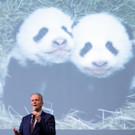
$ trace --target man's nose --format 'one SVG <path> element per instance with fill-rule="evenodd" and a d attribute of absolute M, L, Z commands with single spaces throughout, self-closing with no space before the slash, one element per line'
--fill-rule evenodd
<path fill-rule="evenodd" d="M 33 101 L 33 103 L 36 103 L 36 101 Z"/>

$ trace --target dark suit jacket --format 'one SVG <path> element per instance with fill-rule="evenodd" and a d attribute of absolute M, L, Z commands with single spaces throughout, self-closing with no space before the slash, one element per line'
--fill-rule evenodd
<path fill-rule="evenodd" d="M 21 122 L 19 130 L 21 134 L 22 135 L 54 135 L 56 134 L 55 125 L 55 120 L 53 115 L 46 113 L 42 111 L 41 116 L 41 121 L 39 123 L 37 122 L 32 133 L 30 133 L 30 129 L 31 115 L 33 114 L 30 114 L 22 118 L 22 122 Z"/>

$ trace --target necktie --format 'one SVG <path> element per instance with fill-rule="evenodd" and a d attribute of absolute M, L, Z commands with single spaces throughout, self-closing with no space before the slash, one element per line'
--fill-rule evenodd
<path fill-rule="evenodd" d="M 33 117 L 30 124 L 31 126 L 31 134 L 34 128 L 35 117 Z"/>

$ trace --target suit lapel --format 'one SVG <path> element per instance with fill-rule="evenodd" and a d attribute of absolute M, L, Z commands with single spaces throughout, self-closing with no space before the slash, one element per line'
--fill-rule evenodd
<path fill-rule="evenodd" d="M 29 122 L 28 120 L 29 124 L 28 123 L 29 127 L 29 134 L 31 134 L 34 132 L 31 133 L 31 126 L 30 122 L 31 124 L 32 115 L 32 113 L 29 118 Z"/>
<path fill-rule="evenodd" d="M 37 132 L 39 132 L 40 128 L 38 125 L 37 121 L 35 125 L 35 126 L 31 135 L 34 134 L 32 135 L 36 135 Z M 41 116 L 42 118 L 46 116 L 45 115 L 46 113 L 42 111 Z M 30 124 L 29 123 L 29 125 L 30 125 Z"/>

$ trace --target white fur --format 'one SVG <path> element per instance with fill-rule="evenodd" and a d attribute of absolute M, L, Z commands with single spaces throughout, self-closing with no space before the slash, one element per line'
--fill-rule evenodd
<path fill-rule="evenodd" d="M 58 9 L 53 7 L 49 8 L 46 8 L 38 9 L 31 14 L 24 22 L 21 26 L 17 35 L 17 44 L 13 51 L 11 55 L 20 61 L 20 63 L 26 63 L 26 60 L 30 60 L 36 62 L 36 63 L 44 65 L 49 62 L 52 63 L 61 63 L 66 61 L 70 55 L 71 51 L 72 51 L 73 45 L 72 37 L 61 29 L 61 26 L 66 26 L 66 27 L 70 33 L 71 29 L 72 21 L 69 16 L 64 13 Z M 48 33 L 45 35 L 41 41 L 37 42 L 34 41 L 33 38 L 43 26 L 49 29 Z M 57 46 L 53 44 L 53 40 L 60 42 L 62 42 L 64 39 L 68 41 L 62 46 Z"/>
<path fill-rule="evenodd" d="M 88 15 L 80 19 L 79 23 L 74 27 L 73 32 L 74 41 L 75 47 L 72 56 L 72 61 L 80 70 L 88 75 L 91 75 L 99 78 L 103 78 L 108 76 L 112 74 L 116 71 L 123 69 L 125 64 L 131 59 L 133 55 L 131 51 L 132 50 L 132 46 L 131 42 L 128 37 L 128 35 L 125 28 L 116 17 L 106 13 L 96 13 L 98 14 L 94 14 Z M 106 41 L 112 41 L 114 46 L 116 47 L 119 52 L 117 56 L 115 56 L 111 53 L 109 52 L 105 46 Z M 84 46 L 85 42 L 90 42 L 92 45 L 92 49 L 83 57 L 79 56 L 80 51 Z M 97 62 L 98 63 L 103 62 L 107 62 L 107 65 L 102 67 L 97 67 L 92 64 L 93 62 Z"/>

